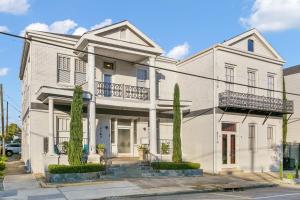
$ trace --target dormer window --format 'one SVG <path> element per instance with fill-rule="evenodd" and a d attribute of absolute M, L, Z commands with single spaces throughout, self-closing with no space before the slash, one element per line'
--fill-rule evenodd
<path fill-rule="evenodd" d="M 254 41 L 251 39 L 249 39 L 248 42 L 248 51 L 250 52 L 254 52 Z"/>
<path fill-rule="evenodd" d="M 120 32 L 120 39 L 122 40 L 126 40 L 126 29 L 121 29 Z"/>

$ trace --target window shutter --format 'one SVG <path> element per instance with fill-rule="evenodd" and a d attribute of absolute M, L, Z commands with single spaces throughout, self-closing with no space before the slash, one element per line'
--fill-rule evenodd
<path fill-rule="evenodd" d="M 65 83 L 70 83 L 70 58 L 66 56 L 58 55 L 58 72 L 57 79 L 58 77 L 58 82 Z"/>
<path fill-rule="evenodd" d="M 86 63 L 84 61 L 77 59 L 75 59 L 75 85 L 80 85 L 86 82 Z"/>

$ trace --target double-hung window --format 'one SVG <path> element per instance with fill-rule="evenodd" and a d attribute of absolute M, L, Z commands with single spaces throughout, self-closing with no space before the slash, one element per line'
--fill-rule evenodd
<path fill-rule="evenodd" d="M 233 91 L 234 89 L 234 68 L 232 67 L 227 67 L 225 68 L 226 70 L 226 90 Z"/>
<path fill-rule="evenodd" d="M 70 67 L 70 57 L 63 55 L 58 55 L 57 62 L 57 70 L 58 68 L 57 81 L 60 83 L 70 83 L 70 78 L 71 74 Z"/>
<path fill-rule="evenodd" d="M 248 70 L 248 93 L 251 94 L 255 94 L 256 80 L 256 71 L 252 70 Z"/>
<path fill-rule="evenodd" d="M 75 85 L 80 85 L 85 83 L 86 81 L 86 66 L 85 62 L 79 59 L 75 59 L 75 78 L 74 76 L 75 81 Z"/>
<path fill-rule="evenodd" d="M 273 126 L 268 126 L 267 129 L 267 139 L 268 147 L 269 149 L 273 147 L 274 143 L 274 135 Z"/>
<path fill-rule="evenodd" d="M 250 52 L 254 52 L 254 41 L 251 39 L 249 39 L 248 42 L 248 51 Z"/>
<path fill-rule="evenodd" d="M 254 151 L 255 149 L 255 143 L 256 143 L 255 139 L 256 135 L 255 130 L 255 124 L 249 124 L 249 149 L 250 151 Z"/>
<path fill-rule="evenodd" d="M 149 70 L 140 68 L 138 69 L 137 70 L 137 86 L 140 87 L 145 87 L 146 85 L 146 81 L 148 78 L 148 71 Z"/>
<path fill-rule="evenodd" d="M 274 97 L 274 75 L 272 74 L 268 74 L 267 79 L 267 86 L 268 90 L 267 93 L 267 97 Z"/>

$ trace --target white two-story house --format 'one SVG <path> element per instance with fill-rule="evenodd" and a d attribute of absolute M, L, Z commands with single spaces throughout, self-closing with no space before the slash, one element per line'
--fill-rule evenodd
<path fill-rule="evenodd" d="M 128 21 L 118 23 L 88 32 L 81 36 L 77 36 L 33 31 L 26 32 L 27 39 L 24 44 L 20 74 L 22 85 L 22 158 L 33 173 L 43 173 L 49 163 L 67 163 L 67 156 L 63 154 L 63 143 L 69 139 L 70 106 L 75 85 L 81 85 L 84 92 L 83 133 L 83 147 L 89 162 L 99 162 L 99 157 L 96 153 L 96 144 L 105 144 L 107 157 L 138 157 L 137 146 L 143 144 L 149 145 L 151 155 L 161 159 L 170 159 L 171 155 L 161 155 L 161 145 L 165 143 L 172 147 L 173 116 L 172 110 L 174 83 L 179 83 L 181 94 L 182 126 L 181 132 L 183 159 L 187 161 L 200 162 L 204 171 L 217 173 L 224 170 L 263 171 L 278 170 L 281 150 L 281 137 L 282 113 L 292 113 L 293 107 L 291 102 L 283 102 L 281 94 L 274 91 L 282 91 L 282 66 L 284 61 L 278 54 L 256 30 L 251 30 L 179 62 L 173 59 L 162 56 L 163 50 L 154 42 Z M 179 72 L 188 73 L 211 78 L 215 80 L 186 75 Z M 256 87 L 266 88 L 270 90 L 261 90 Z M 240 83 L 245 85 L 237 85 L 233 83 Z"/>

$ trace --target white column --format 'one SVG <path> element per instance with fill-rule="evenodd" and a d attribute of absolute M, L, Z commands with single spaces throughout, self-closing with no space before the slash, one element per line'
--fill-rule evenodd
<path fill-rule="evenodd" d="M 97 154 L 96 153 L 96 110 L 95 83 L 95 55 L 90 53 L 94 53 L 95 51 L 94 47 L 90 46 L 88 46 L 88 53 L 89 51 L 88 58 L 88 91 L 90 92 L 91 96 L 88 107 L 89 130 L 89 156 Z"/>
<path fill-rule="evenodd" d="M 48 155 L 55 155 L 54 148 L 54 138 L 53 140 L 54 132 L 54 102 L 53 98 L 49 98 L 48 103 L 49 121 L 48 125 L 49 124 L 48 142 Z"/>
<path fill-rule="evenodd" d="M 149 114 L 150 132 L 150 153 L 155 154 L 157 153 L 157 141 L 156 124 L 157 126 L 156 117 L 156 72 L 155 68 L 151 67 L 149 67 L 149 76 L 150 94 L 150 101 Z M 149 65 L 151 66 L 155 66 L 155 59 L 154 57 L 150 57 L 149 60 Z"/>

